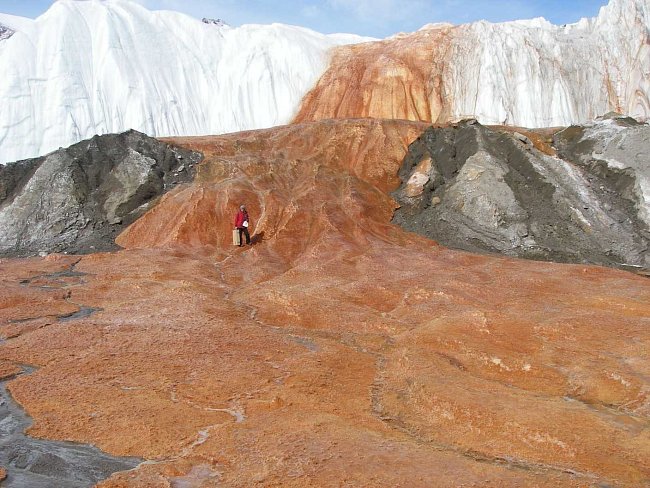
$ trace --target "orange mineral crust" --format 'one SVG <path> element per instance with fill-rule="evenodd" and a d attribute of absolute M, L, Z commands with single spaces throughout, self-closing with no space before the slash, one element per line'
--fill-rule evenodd
<path fill-rule="evenodd" d="M 455 30 L 451 25 L 441 25 L 434 28 L 429 28 L 407 35 L 400 35 L 381 41 L 335 47 L 328 69 L 322 76 L 317 84 L 304 98 L 295 121 L 300 122 L 334 118 L 372 117 L 437 122 L 447 122 L 451 117 L 453 100 L 451 94 L 447 94 L 443 81 L 453 48 L 451 40 Z"/>
<path fill-rule="evenodd" d="M 398 185 L 395 175 L 407 146 L 424 127 L 414 122 L 327 121 L 260 131 L 173 141 L 206 153 L 196 181 L 172 191 L 118 238 L 125 251 L 70 258 L 65 273 L 44 258 L 0 262 L 5 304 L 1 318 L 4 328 L 15 318 L 59 317 L 63 303 L 95 312 L 72 320 L 44 321 L 8 340 L 0 348 L 1 364 L 32 364 L 41 368 L 8 383 L 10 392 L 34 419 L 29 435 L 91 443 L 112 454 L 138 456 L 150 460 L 132 471 L 114 474 L 99 487 L 200 487 L 457 487 L 461 486 L 544 487 L 647 486 L 650 475 L 650 328 L 650 280 L 633 274 L 600 267 L 543 263 L 452 251 L 390 225 L 394 203 L 387 193 Z M 246 204 L 252 219 L 253 245 L 239 249 L 231 245 L 232 218 L 239 204 Z M 40 308 L 20 297 L 47 292 Z"/>

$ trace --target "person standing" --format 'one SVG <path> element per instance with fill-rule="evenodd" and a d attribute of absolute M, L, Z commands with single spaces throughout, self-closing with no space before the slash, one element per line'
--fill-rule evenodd
<path fill-rule="evenodd" d="M 239 233 L 239 247 L 243 246 L 243 242 L 242 233 L 246 238 L 246 244 L 250 246 L 251 242 L 249 231 L 249 222 L 250 222 L 248 213 L 244 205 L 241 205 L 235 219 L 235 229 L 238 229 Z"/>

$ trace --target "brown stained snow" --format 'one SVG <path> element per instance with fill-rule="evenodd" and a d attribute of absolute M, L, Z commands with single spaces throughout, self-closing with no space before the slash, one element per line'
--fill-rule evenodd
<path fill-rule="evenodd" d="M 451 97 L 446 94 L 443 80 L 452 45 L 450 40 L 453 30 L 451 26 L 443 26 L 433 29 L 427 29 L 408 35 L 397 36 L 383 41 L 336 47 L 329 67 L 317 84 L 304 98 L 295 121 L 301 122 L 335 118 L 340 119 L 362 117 L 387 118 L 421 121 L 447 122 L 453 110 Z"/>

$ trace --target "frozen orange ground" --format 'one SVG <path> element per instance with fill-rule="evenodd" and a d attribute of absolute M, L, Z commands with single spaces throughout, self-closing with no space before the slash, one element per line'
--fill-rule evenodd
<path fill-rule="evenodd" d="M 524 261 L 452 251 L 390 225 L 394 202 L 387 194 L 398 184 L 396 174 L 408 144 L 426 127 L 419 123 L 360 120 L 320 122 L 214 137 L 176 139 L 172 142 L 205 152 L 195 183 L 176 188 L 118 238 L 124 251 L 86 256 L 1 261 L 0 332 L 11 338 L 0 347 L 1 369 L 24 362 L 41 368 L 10 383 L 10 391 L 34 418 L 30 435 L 92 443 L 113 454 L 143 456 L 151 461 L 133 471 L 114 475 L 101 487 L 248 486 L 332 487 L 587 486 L 647 486 L 650 481 L 650 357 L 650 280 L 607 268 Z M 253 221 L 254 246 L 240 249 L 231 245 L 232 218 L 239 204 L 246 203 Z M 59 323 L 55 318 L 83 305 L 103 309 L 88 318 Z M 72 267 L 77 274 L 62 280 L 51 274 Z"/>

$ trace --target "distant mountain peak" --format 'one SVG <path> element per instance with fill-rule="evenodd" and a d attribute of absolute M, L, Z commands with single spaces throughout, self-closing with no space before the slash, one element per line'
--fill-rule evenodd
<path fill-rule="evenodd" d="M 202 22 L 206 24 L 215 25 L 219 27 L 225 26 L 229 26 L 229 24 L 225 22 L 225 21 L 221 19 L 204 18 L 203 17 Z"/>

